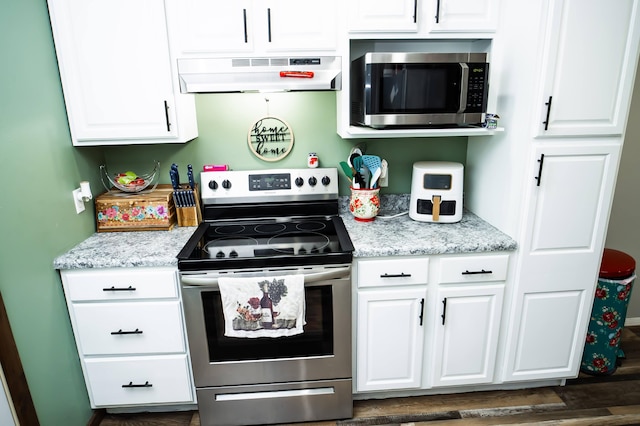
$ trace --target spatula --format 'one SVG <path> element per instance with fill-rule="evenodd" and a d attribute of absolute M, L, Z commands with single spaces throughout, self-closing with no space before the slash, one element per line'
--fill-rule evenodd
<path fill-rule="evenodd" d="M 363 162 L 367 169 L 371 172 L 371 176 L 373 177 L 377 175 L 376 180 L 380 177 L 381 170 L 381 162 L 380 157 L 373 155 L 363 155 L 361 157 Z M 373 187 L 375 182 L 374 183 L 373 178 L 369 186 Z"/>

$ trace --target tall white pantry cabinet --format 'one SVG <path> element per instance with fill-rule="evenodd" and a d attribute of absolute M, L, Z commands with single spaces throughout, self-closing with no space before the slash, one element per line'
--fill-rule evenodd
<path fill-rule="evenodd" d="M 504 382 L 575 377 L 578 373 L 603 249 L 638 58 L 640 31 L 638 0 L 605 1 L 601 0 L 551 0 L 536 2 L 503 2 L 500 26 L 494 44 L 492 64 L 500 90 L 497 112 L 506 131 L 490 137 L 469 139 L 466 175 L 466 207 L 517 239 L 519 246 L 506 296 L 508 300 L 501 333 L 504 350 L 498 363 Z"/>

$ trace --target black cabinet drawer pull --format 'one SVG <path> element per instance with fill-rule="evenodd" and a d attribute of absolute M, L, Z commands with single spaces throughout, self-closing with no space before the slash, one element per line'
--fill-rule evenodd
<path fill-rule="evenodd" d="M 110 288 L 103 288 L 103 291 L 107 292 L 110 291 L 134 291 L 137 289 L 134 287 L 130 286 L 125 288 L 123 287 L 116 288 L 115 286 L 111 286 Z"/>
<path fill-rule="evenodd" d="M 492 272 L 493 271 L 489 270 L 488 271 L 483 269 L 479 271 L 471 271 L 467 270 L 461 273 L 463 275 L 468 275 L 485 274 L 492 274 Z"/>
<path fill-rule="evenodd" d="M 137 388 L 148 387 L 152 387 L 152 383 L 151 385 L 147 380 L 144 384 L 132 384 L 134 383 L 130 381 L 129 384 L 124 384 L 123 383 L 122 388 Z"/>
<path fill-rule="evenodd" d="M 109 333 L 112 335 L 122 335 L 137 334 L 141 334 L 144 332 L 136 328 L 135 330 L 131 331 L 123 331 L 121 328 L 120 330 Z"/>
<path fill-rule="evenodd" d="M 386 273 L 379 276 L 382 278 L 400 278 L 411 277 L 411 274 L 399 273 L 401 274 L 388 274 Z"/>

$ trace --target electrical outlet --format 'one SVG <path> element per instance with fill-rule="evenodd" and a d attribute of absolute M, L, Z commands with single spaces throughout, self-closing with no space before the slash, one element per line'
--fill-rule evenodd
<path fill-rule="evenodd" d="M 77 188 L 79 189 L 75 189 L 72 193 L 72 196 L 75 204 L 75 208 L 78 215 L 79 214 L 85 210 L 85 206 L 83 201 L 82 200 L 82 192 L 81 188 Z"/>

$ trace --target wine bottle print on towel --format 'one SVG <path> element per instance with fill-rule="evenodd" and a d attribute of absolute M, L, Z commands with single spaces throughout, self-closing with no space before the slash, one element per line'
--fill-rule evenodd
<path fill-rule="evenodd" d="M 304 323 L 304 281 L 303 276 L 295 276 L 273 277 L 220 279 L 220 287 L 225 313 L 225 335 L 233 337 L 276 337 L 303 333 L 302 327 Z M 233 307 L 233 313 L 228 309 Z"/>

